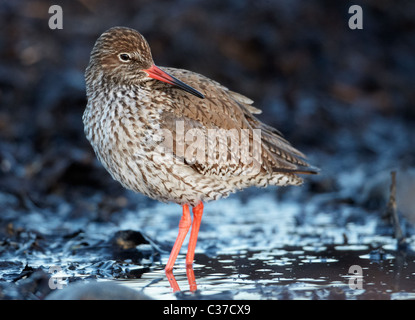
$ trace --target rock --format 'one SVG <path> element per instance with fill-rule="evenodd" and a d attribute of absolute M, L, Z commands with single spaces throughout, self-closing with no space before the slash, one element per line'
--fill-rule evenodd
<path fill-rule="evenodd" d="M 148 300 L 152 298 L 139 291 L 128 288 L 122 285 L 110 282 L 98 282 L 80 283 L 70 284 L 62 289 L 56 290 L 46 297 L 46 300 Z"/>

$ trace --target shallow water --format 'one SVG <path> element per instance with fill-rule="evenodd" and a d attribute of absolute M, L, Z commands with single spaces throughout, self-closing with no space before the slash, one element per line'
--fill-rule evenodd
<path fill-rule="evenodd" d="M 28 231 L 20 233 L 20 249 L 7 255 L 4 249 L 0 275 L 4 281 L 19 283 L 26 265 L 35 268 L 41 268 L 50 277 L 50 267 L 59 269 L 52 277 L 60 279 L 63 286 L 75 281 L 111 281 L 144 293 L 154 299 L 375 299 L 415 299 L 415 235 L 406 238 L 406 246 L 397 250 L 397 242 L 391 234 L 392 227 L 384 223 L 377 212 L 368 212 L 346 203 L 334 210 L 322 209 L 318 198 L 314 198 L 303 204 L 297 200 L 277 200 L 275 189 L 271 188 L 249 195 L 249 200 L 244 201 L 237 195 L 206 205 L 198 242 L 193 270 L 198 290 L 189 285 L 185 266 L 186 240 L 175 266 L 174 276 L 181 291 L 174 292 L 167 278 L 163 268 L 168 258 L 170 248 L 176 236 L 181 211 L 179 206 L 157 203 L 153 206 L 129 211 L 107 223 L 89 221 L 85 219 L 63 221 L 58 217 L 33 213 L 23 218 L 25 229 L 36 223 L 39 232 L 45 232 L 41 237 Z M 141 238 L 126 251 L 113 251 L 110 239 L 119 230 L 137 230 L 127 232 L 124 240 Z M 65 230 L 62 238 L 56 235 L 58 229 Z M 43 249 L 33 250 L 35 245 Z"/>
<path fill-rule="evenodd" d="M 263 252 L 250 252 L 240 255 L 220 255 L 214 260 L 202 255 L 198 256 L 199 262 L 194 268 L 198 291 L 191 293 L 184 268 L 178 268 L 175 272 L 175 277 L 182 291 L 176 294 L 172 292 L 161 267 L 144 274 L 141 279 L 121 281 L 121 283 L 132 288 L 141 290 L 148 295 L 157 299 L 307 299 L 415 299 L 415 291 L 413 287 L 415 265 L 414 258 L 407 260 L 405 258 L 388 255 L 380 261 L 371 260 L 367 254 L 368 250 L 355 249 L 351 248 L 338 250 L 331 248 L 322 254 L 317 254 L 313 251 L 299 247 L 295 248 L 275 249 L 265 256 Z M 362 268 L 362 277 L 356 277 L 349 268 L 356 265 Z M 361 286 L 356 280 L 362 279 Z"/>
<path fill-rule="evenodd" d="M 130 287 L 143 290 L 148 295 L 157 299 L 218 298 L 223 299 L 415 299 L 415 256 L 407 252 L 413 252 L 415 236 L 407 239 L 408 246 L 404 252 L 396 251 L 396 240 L 389 235 L 378 235 L 379 217 L 372 213 L 357 221 L 346 223 L 336 220 L 336 215 L 329 212 L 314 213 L 310 223 L 298 224 L 296 217 L 303 208 L 295 203 L 278 204 L 269 193 L 255 198 L 242 205 L 237 199 L 222 200 L 207 208 L 201 230 L 195 259 L 194 270 L 198 292 L 190 292 L 184 265 L 184 256 L 179 256 L 174 274 L 182 291 L 179 295 L 173 293 L 164 274 L 162 266 L 151 268 L 150 272 L 143 274 L 141 279 L 123 281 L 122 283 Z M 157 223 L 147 223 L 148 234 L 157 234 Z M 162 264 L 166 263 L 168 255 L 162 255 Z M 355 274 L 351 267 L 360 270 L 362 274 Z M 227 218 L 223 219 L 222 210 L 226 210 Z M 144 219 L 159 219 L 152 215 Z M 267 210 L 261 210 L 265 203 Z M 201 252 L 211 252 L 207 255 Z"/>

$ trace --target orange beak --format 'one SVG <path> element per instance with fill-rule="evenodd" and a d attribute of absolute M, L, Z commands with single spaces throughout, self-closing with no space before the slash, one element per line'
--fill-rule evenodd
<path fill-rule="evenodd" d="M 174 77 L 165 72 L 155 65 L 154 64 L 149 68 L 141 71 L 147 72 L 148 76 L 152 78 L 169 84 L 179 88 L 196 96 L 203 99 L 204 95 L 198 91 Z"/>

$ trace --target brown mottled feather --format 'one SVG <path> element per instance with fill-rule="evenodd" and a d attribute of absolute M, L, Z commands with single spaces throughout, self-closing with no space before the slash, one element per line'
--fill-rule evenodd
<path fill-rule="evenodd" d="M 163 113 L 162 127 L 175 133 L 175 124 L 177 120 L 185 121 L 185 129 L 198 128 L 204 130 L 205 134 L 207 129 L 235 129 L 239 131 L 243 129 L 261 129 L 262 143 L 261 147 L 263 164 L 263 170 L 269 172 L 316 173 L 316 169 L 307 164 L 304 154 L 291 146 L 289 142 L 282 137 L 279 131 L 259 121 L 253 114 L 262 111 L 252 106 L 253 101 L 238 93 L 234 92 L 202 75 L 185 70 L 163 67 L 165 71 L 186 83 L 191 83 L 194 88 L 201 91 L 206 96 L 203 100 L 177 89 L 166 86 L 165 90 L 170 90 L 177 103 Z M 206 174 L 206 167 L 203 163 L 199 163 L 193 168 Z M 227 170 L 227 174 L 233 174 Z M 191 163 L 191 159 L 186 159 Z"/>

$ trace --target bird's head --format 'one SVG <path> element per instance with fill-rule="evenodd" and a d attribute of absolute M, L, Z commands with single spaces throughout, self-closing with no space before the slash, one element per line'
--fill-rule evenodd
<path fill-rule="evenodd" d="M 201 98 L 205 98 L 201 93 L 164 71 L 155 65 L 152 57 L 150 48 L 144 37 L 136 30 L 124 27 L 113 27 L 102 34 L 97 40 L 91 53 L 89 64 L 86 71 L 86 82 L 88 87 L 95 81 L 104 80 L 121 84 L 125 84 L 140 85 L 140 83 L 154 79 L 164 82 L 179 88 Z"/>

